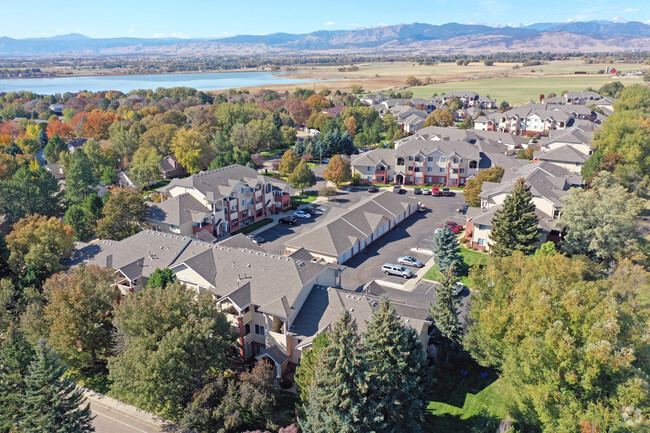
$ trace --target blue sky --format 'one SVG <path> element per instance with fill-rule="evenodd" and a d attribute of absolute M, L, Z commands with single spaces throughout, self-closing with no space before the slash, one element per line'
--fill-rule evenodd
<path fill-rule="evenodd" d="M 50 36 L 76 32 L 92 37 L 114 37 L 118 36 L 155 37 L 211 38 L 242 34 L 265 34 L 278 32 L 303 33 L 325 29 L 351 29 L 403 23 L 421 22 L 441 25 L 448 22 L 498 24 L 529 24 L 535 22 L 555 22 L 571 20 L 613 19 L 618 18 L 630 21 L 650 21 L 650 8 L 646 0 L 632 0 L 621 2 L 609 0 L 546 0 L 538 3 L 518 0 L 414 0 L 406 1 L 384 0 L 301 0 L 225 0 L 105 0 L 101 2 L 94 0 L 0 0 L 3 11 L 9 11 L 14 19 L 4 19 L 0 31 L 0 35 L 16 38 Z"/>

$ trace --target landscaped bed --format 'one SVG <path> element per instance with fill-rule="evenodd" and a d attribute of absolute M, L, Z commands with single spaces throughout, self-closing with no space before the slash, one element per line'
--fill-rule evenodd
<path fill-rule="evenodd" d="M 473 265 L 482 265 L 487 259 L 487 255 L 488 254 L 470 250 L 461 245 L 460 248 L 460 252 L 463 257 L 464 261 L 467 267 L 460 280 L 465 286 L 472 287 L 472 282 L 469 276 L 469 271 Z M 423 279 L 434 281 L 440 281 L 442 278 L 442 274 L 434 264 L 423 276 Z"/>
<path fill-rule="evenodd" d="M 263 219 L 248 225 L 232 233 L 232 235 L 238 234 L 240 233 L 244 234 L 248 234 L 260 228 L 273 222 L 273 218 L 265 218 Z"/>

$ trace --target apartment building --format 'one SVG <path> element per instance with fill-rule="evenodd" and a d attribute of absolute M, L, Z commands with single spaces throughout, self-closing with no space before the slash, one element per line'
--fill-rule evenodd
<path fill-rule="evenodd" d="M 288 183 L 271 177 L 261 175 L 254 169 L 238 165 L 233 165 L 200 173 L 184 179 L 176 179 L 163 188 L 158 189 L 162 203 L 152 204 L 146 222 L 151 229 L 187 236 L 195 235 L 199 232 L 206 230 L 218 238 L 251 223 L 287 209 L 290 205 L 290 188 Z"/>

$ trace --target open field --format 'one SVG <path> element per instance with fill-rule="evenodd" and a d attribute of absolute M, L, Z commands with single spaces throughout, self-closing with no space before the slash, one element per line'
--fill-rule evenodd
<path fill-rule="evenodd" d="M 460 66 L 453 63 L 443 63 L 427 66 L 409 62 L 380 62 L 355 64 L 360 70 L 342 72 L 338 71 L 339 66 L 328 66 L 298 67 L 295 73 L 287 74 L 287 78 L 314 79 L 329 80 L 301 85 L 317 91 L 323 88 L 348 91 L 352 85 L 360 85 L 368 92 L 386 91 L 404 89 L 406 77 L 413 76 L 421 80 L 431 79 L 431 85 L 409 88 L 415 96 L 426 97 L 452 90 L 471 90 L 484 95 L 489 95 L 499 101 L 506 100 L 512 104 L 523 103 L 531 99 L 537 99 L 540 93 L 560 93 L 564 90 L 575 91 L 591 87 L 596 89 L 608 82 L 619 80 L 627 85 L 641 83 L 640 77 L 615 77 L 609 74 L 596 74 L 608 66 L 624 73 L 644 69 L 644 65 L 630 64 L 585 64 L 580 58 L 563 61 L 552 61 L 544 65 L 525 67 L 515 63 L 496 63 L 492 66 L 486 66 L 482 63 L 475 62 L 465 66 Z M 268 87 L 279 91 L 294 90 L 297 85 L 277 85 Z M 574 75 L 576 71 L 586 72 L 586 74 Z M 521 67 L 513 69 L 517 65 Z"/>

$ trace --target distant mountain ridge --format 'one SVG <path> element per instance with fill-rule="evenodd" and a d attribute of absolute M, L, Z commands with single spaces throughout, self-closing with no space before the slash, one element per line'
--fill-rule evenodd
<path fill-rule="evenodd" d="M 590 52 L 613 51 L 646 50 L 650 47 L 650 25 L 641 22 L 601 21 L 573 22 L 560 23 L 538 23 L 517 27 L 492 27 L 487 25 L 450 23 L 438 25 L 420 23 L 404 24 L 353 30 L 322 30 L 306 34 L 277 33 L 266 35 L 241 35 L 218 39 L 144 38 L 124 37 L 95 39 L 76 33 L 45 38 L 14 39 L 0 36 L 0 56 L 104 55 L 151 54 L 251 54 L 256 53 L 285 54 L 296 52 L 352 52 L 359 53 L 398 52 L 427 53 L 520 51 L 544 51 L 557 52 L 580 51 Z"/>

